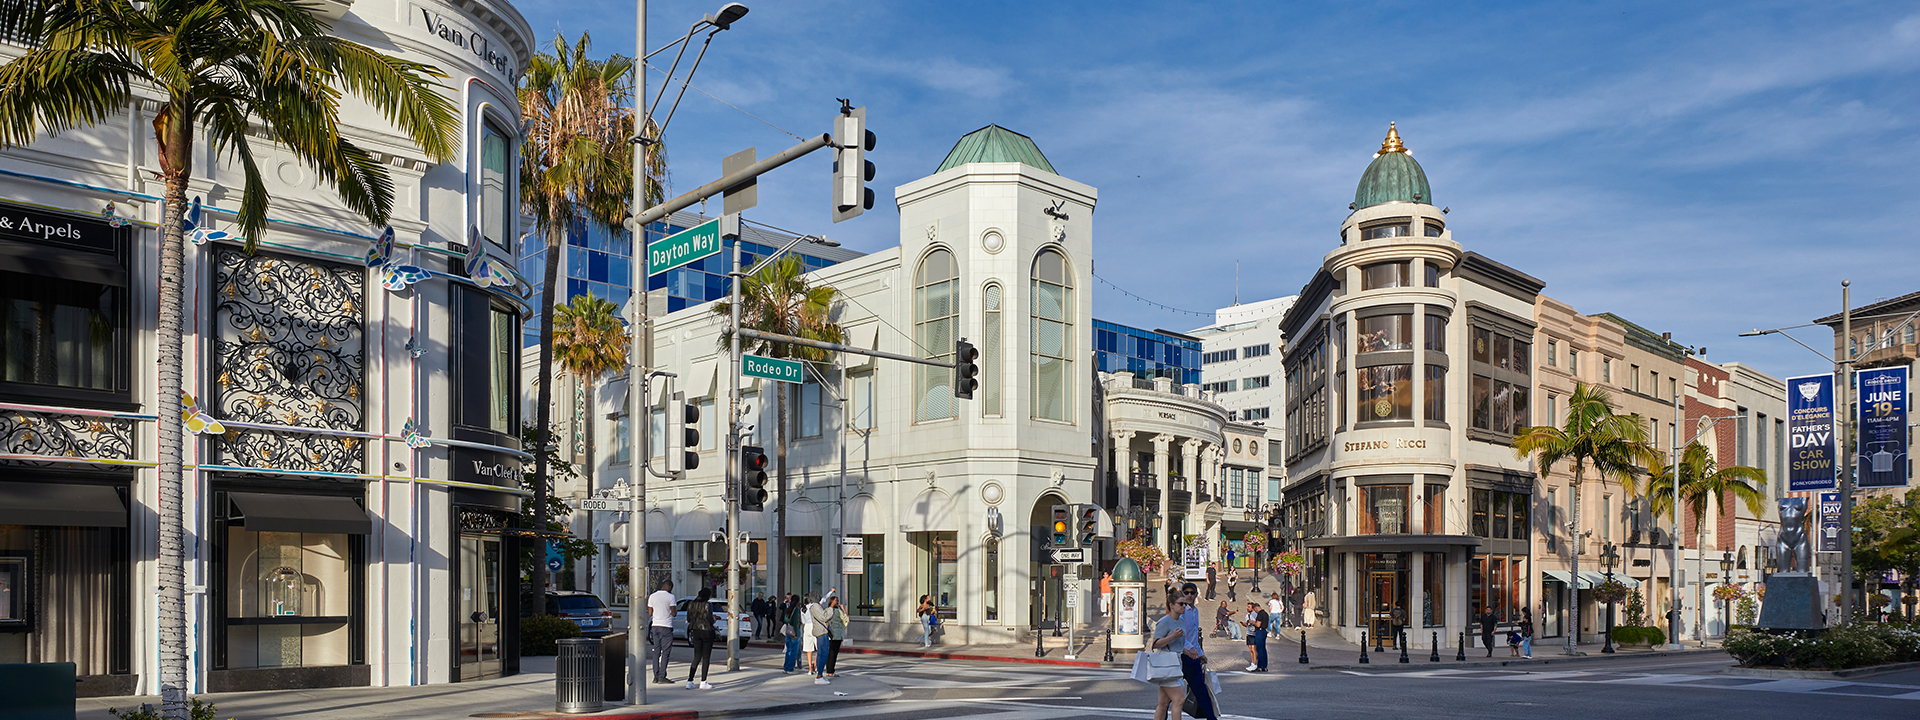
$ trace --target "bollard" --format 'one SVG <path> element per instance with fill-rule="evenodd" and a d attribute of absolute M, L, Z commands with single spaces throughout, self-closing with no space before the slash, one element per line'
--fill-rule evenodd
<path fill-rule="evenodd" d="M 1301 664 L 1308 664 L 1309 660 L 1307 651 L 1306 634 L 1303 629 L 1300 633 L 1300 653 L 1298 662 Z"/>
<path fill-rule="evenodd" d="M 1035 657 L 1044 657 L 1043 641 L 1044 635 L 1044 630 L 1036 628 L 1035 635 L 1036 642 L 1035 651 Z"/>
<path fill-rule="evenodd" d="M 589 713 L 601 711 L 604 706 L 603 672 L 600 640 L 596 638 L 564 638 L 556 641 L 558 648 L 556 663 L 556 711 L 562 713 Z"/>
<path fill-rule="evenodd" d="M 1362 642 L 1360 644 L 1361 653 L 1359 659 L 1359 664 L 1371 664 L 1367 652 L 1366 641 L 1368 632 L 1363 630 Z"/>
<path fill-rule="evenodd" d="M 1429 659 L 1430 662 L 1438 662 L 1441 660 L 1438 649 L 1437 631 L 1433 631 L 1432 636 L 1431 655 Z"/>
<path fill-rule="evenodd" d="M 1115 658 L 1112 645 L 1112 627 L 1114 621 L 1110 613 L 1107 619 L 1105 637 L 1105 651 L 1103 660 L 1106 662 L 1113 662 Z"/>
<path fill-rule="evenodd" d="M 1460 634 L 1459 646 L 1455 661 L 1466 661 L 1465 651 L 1465 634 L 1463 630 Z"/>
<path fill-rule="evenodd" d="M 1374 636 L 1374 646 L 1373 651 L 1377 654 L 1383 653 L 1380 637 L 1378 636 Z"/>
<path fill-rule="evenodd" d="M 1407 633 L 1402 629 L 1399 639 L 1400 651 L 1399 663 L 1406 664 L 1410 662 L 1407 645 Z"/>

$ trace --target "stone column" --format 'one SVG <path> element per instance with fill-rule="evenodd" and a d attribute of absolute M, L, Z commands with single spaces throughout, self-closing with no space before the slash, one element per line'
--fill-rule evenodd
<path fill-rule="evenodd" d="M 1198 495 L 1203 481 L 1199 472 L 1200 468 L 1197 460 L 1202 441 L 1198 439 L 1187 439 L 1181 444 L 1182 466 L 1182 476 L 1187 479 L 1190 503 L 1186 521 L 1182 529 L 1183 535 L 1188 530 L 1197 527 L 1204 533 L 1206 527 L 1204 516 L 1197 522 L 1193 519 L 1199 510 Z M 1208 552 L 1210 560 L 1214 553 L 1211 542 L 1208 542 Z"/>
<path fill-rule="evenodd" d="M 1160 511 L 1163 519 L 1162 526 L 1169 534 L 1162 538 L 1164 548 L 1171 549 L 1172 545 L 1170 541 L 1172 529 L 1171 518 L 1171 509 L 1169 455 L 1169 446 L 1175 439 L 1173 435 L 1164 433 L 1154 435 L 1152 439 L 1154 450 L 1155 465 L 1154 470 L 1156 484 L 1159 493 Z"/>
<path fill-rule="evenodd" d="M 1134 430 L 1116 431 L 1112 434 L 1112 448 L 1114 452 L 1114 467 L 1115 477 L 1118 487 L 1118 505 L 1115 523 L 1121 525 L 1117 534 L 1120 539 L 1127 539 L 1124 517 L 1131 505 L 1132 460 L 1131 442 L 1135 434 Z"/>

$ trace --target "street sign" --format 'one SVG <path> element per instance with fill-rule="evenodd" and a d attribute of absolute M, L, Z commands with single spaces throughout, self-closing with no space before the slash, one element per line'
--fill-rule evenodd
<path fill-rule="evenodd" d="M 721 249 L 718 218 L 700 224 L 651 244 L 647 248 L 648 276 L 664 272 L 718 253 Z"/>
<path fill-rule="evenodd" d="M 586 511 L 598 511 L 631 512 L 632 501 L 627 499 L 611 498 L 589 498 L 581 500 L 579 509 Z"/>
<path fill-rule="evenodd" d="M 1071 588 L 1065 593 L 1064 598 L 1065 599 L 1064 606 L 1068 608 L 1077 608 L 1079 593 L 1077 588 Z"/>
<path fill-rule="evenodd" d="M 1053 564 L 1076 564 L 1085 562 L 1086 552 L 1085 548 L 1055 548 L 1051 550 Z"/>
<path fill-rule="evenodd" d="M 842 539 L 842 574 L 864 574 L 864 538 L 858 537 L 847 537 Z"/>
<path fill-rule="evenodd" d="M 797 361 L 769 358 L 748 354 L 742 354 L 742 375 L 792 383 L 802 383 L 804 379 L 804 371 L 801 363 Z"/>
<path fill-rule="evenodd" d="M 564 567 L 564 557 L 558 544 L 548 542 L 546 545 L 546 552 L 545 563 L 550 572 L 560 572 Z"/>

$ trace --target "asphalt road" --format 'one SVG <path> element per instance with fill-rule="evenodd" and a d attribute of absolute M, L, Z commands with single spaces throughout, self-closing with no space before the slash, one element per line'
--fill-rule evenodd
<path fill-rule="evenodd" d="M 1270 720 L 1405 717 L 1430 718 L 1533 718 L 1571 716 L 1582 720 L 1636 718 L 1789 718 L 1796 720 L 1891 718 L 1920 718 L 1920 670 L 1849 680 L 1772 680 L 1720 674 L 1730 663 L 1721 657 L 1697 656 L 1638 658 L 1514 670 L 1448 669 L 1445 664 L 1390 666 L 1368 671 L 1306 670 L 1275 664 L 1271 673 L 1249 674 L 1233 664 L 1221 677 L 1223 717 Z M 1066 720 L 1152 717 L 1153 692 L 1120 670 L 900 658 L 855 655 L 842 657 L 840 671 L 883 681 L 902 690 L 894 701 L 828 711 L 777 715 L 784 720 L 934 720 L 940 718 L 991 718 L 995 720 Z M 754 653 L 753 663 L 778 663 L 778 655 Z"/>

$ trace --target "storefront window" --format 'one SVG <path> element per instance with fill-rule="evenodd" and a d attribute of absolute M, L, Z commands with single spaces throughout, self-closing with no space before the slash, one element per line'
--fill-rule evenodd
<path fill-rule="evenodd" d="M 1000 565 L 1000 542 L 998 537 L 992 537 L 985 541 L 983 550 L 985 555 L 984 570 L 985 591 L 983 595 L 985 620 L 994 621 L 999 620 L 998 599 Z"/>
<path fill-rule="evenodd" d="M 114 390 L 117 367 L 116 341 L 120 322 L 120 288 L 53 277 L 0 271 L 0 303 L 4 303 L 5 329 L 0 334 L 0 382 L 97 390 Z M 59 252 L 48 247 L 44 252 Z"/>
<path fill-rule="evenodd" d="M 1406 350 L 1413 349 L 1412 314 L 1393 314 L 1360 318 L 1359 323 L 1358 352 L 1363 353 L 1382 351 Z"/>
<path fill-rule="evenodd" d="M 125 528 L 0 525 L 0 664 L 39 662 L 72 662 L 79 677 L 127 673 L 130 660 L 126 623 L 127 571 L 114 569 L 125 565 L 128 554 Z"/>
<path fill-rule="evenodd" d="M 1412 420 L 1412 385 L 1413 381 L 1412 366 L 1403 364 L 1361 368 L 1358 372 L 1358 397 L 1361 421 L 1397 420 Z"/>
<path fill-rule="evenodd" d="M 1446 422 L 1446 378 L 1447 368 L 1428 364 L 1424 369 L 1425 378 L 1423 411 L 1425 420 L 1432 422 Z"/>
<path fill-rule="evenodd" d="M 1424 508 L 1424 534 L 1445 534 L 1446 529 L 1444 520 L 1445 496 L 1444 486 L 1428 485 Z"/>
<path fill-rule="evenodd" d="M 919 548 L 917 568 L 923 593 L 931 595 L 936 608 L 943 618 L 955 619 L 959 596 L 957 587 L 958 567 L 957 533 L 951 532 L 914 533 L 915 541 Z"/>
<path fill-rule="evenodd" d="M 1490 491 L 1482 489 L 1475 489 L 1471 491 L 1470 502 L 1470 532 L 1476 537 L 1490 537 L 1491 507 L 1492 500 Z"/>
<path fill-rule="evenodd" d="M 1446 573 L 1445 552 L 1429 552 L 1423 554 L 1423 575 L 1424 585 L 1422 595 L 1422 609 L 1423 627 L 1437 627 L 1445 625 Z"/>
<path fill-rule="evenodd" d="M 1424 316 L 1424 337 L 1423 346 L 1426 350 L 1436 352 L 1446 352 L 1446 333 L 1448 320 L 1445 316 L 1430 314 Z"/>
<path fill-rule="evenodd" d="M 858 536 L 863 538 L 864 572 L 857 576 L 849 576 L 847 584 L 849 597 L 850 615 L 861 617 L 884 617 L 885 587 L 886 581 L 884 535 L 875 534 Z"/>
<path fill-rule="evenodd" d="M 1470 564 L 1470 598 L 1477 613 L 1482 608 L 1491 610 L 1501 622 L 1518 622 L 1526 605 L 1525 587 L 1528 569 L 1526 556 L 1521 555 L 1475 555 Z"/>
<path fill-rule="evenodd" d="M 1370 290 L 1405 287 L 1409 286 L 1410 262 L 1406 261 L 1378 263 L 1366 266 L 1362 269 L 1362 290 Z M 1387 226 L 1395 228 L 1406 228 L 1402 226 Z M 1369 234 L 1369 238 L 1378 236 Z M 1377 229 L 1367 231 L 1374 233 Z"/>
<path fill-rule="evenodd" d="M 1361 518 L 1362 522 L 1361 534 L 1399 534 L 1407 532 L 1406 523 L 1409 487 L 1404 485 L 1363 486 L 1362 493 L 1365 510 Z"/>
<path fill-rule="evenodd" d="M 227 533 L 227 669 L 345 665 L 351 663 L 351 536 L 343 533 L 310 533 L 255 531 L 232 525 Z"/>

